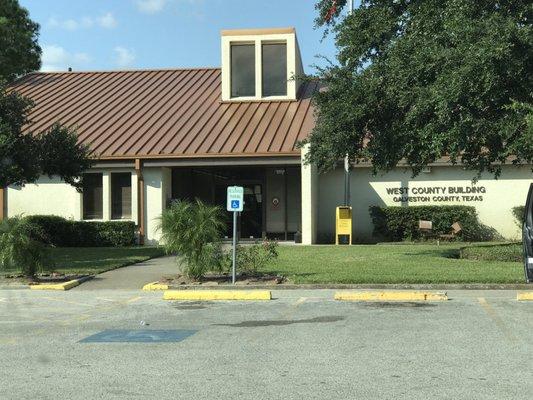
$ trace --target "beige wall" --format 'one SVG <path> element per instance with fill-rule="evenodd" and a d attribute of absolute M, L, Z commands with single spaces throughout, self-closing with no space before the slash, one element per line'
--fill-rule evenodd
<path fill-rule="evenodd" d="M 44 175 L 34 184 L 28 184 L 23 187 L 14 186 L 10 186 L 7 191 L 7 216 L 10 217 L 17 215 L 35 215 L 39 214 L 46 215 L 54 215 L 61 216 L 68 219 L 81 220 L 83 207 L 82 200 L 82 194 L 77 192 L 75 188 L 56 177 L 50 178 Z M 89 173 L 102 173 L 103 177 L 103 220 L 106 221 L 110 219 L 111 213 L 111 173 L 117 172 L 130 172 L 132 176 L 132 220 L 138 224 L 137 205 L 137 177 L 134 169 L 118 169 L 108 170 L 92 169 Z"/>
<path fill-rule="evenodd" d="M 485 174 L 474 186 L 471 181 L 474 174 L 459 167 L 431 167 L 431 172 L 423 173 L 413 179 L 408 169 L 399 168 L 385 175 L 373 176 L 369 168 L 354 168 L 351 174 L 351 201 L 353 208 L 353 234 L 356 241 L 371 241 L 373 228 L 368 209 L 372 205 L 400 206 L 433 205 L 467 205 L 476 207 L 481 222 L 493 227 L 506 238 L 519 239 L 520 233 L 511 212 L 512 207 L 524 204 L 529 186 L 533 181 L 531 167 L 519 167 L 507 166 L 499 180 L 494 180 L 490 174 Z M 332 241 L 334 237 L 335 207 L 342 204 L 344 185 L 342 168 L 319 176 L 320 191 L 318 206 L 318 233 L 320 241 Z M 402 195 L 393 193 L 395 188 L 398 194 L 401 187 L 409 189 L 410 202 L 401 202 Z M 450 187 L 465 191 L 472 186 L 480 193 L 456 193 L 457 189 L 450 190 Z M 432 190 L 433 194 L 423 193 Z"/>
<path fill-rule="evenodd" d="M 80 220 L 82 211 L 82 195 L 76 191 L 76 189 L 57 178 L 42 177 L 34 184 L 28 184 L 23 187 L 15 186 L 10 186 L 7 190 L 7 216 L 47 214 L 60 216 L 69 219 Z"/>

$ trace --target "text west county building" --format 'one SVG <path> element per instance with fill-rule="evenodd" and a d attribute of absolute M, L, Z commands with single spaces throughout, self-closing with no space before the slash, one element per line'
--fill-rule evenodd
<path fill-rule="evenodd" d="M 80 141 L 89 144 L 98 158 L 93 168 L 85 174 L 83 194 L 55 178 L 41 177 L 37 183 L 22 187 L 12 186 L 0 192 L 0 217 L 35 214 L 54 214 L 78 220 L 134 220 L 145 243 L 158 242 L 157 219 L 172 200 L 198 198 L 224 207 L 227 186 L 238 185 L 244 187 L 245 208 L 240 217 L 240 238 L 270 237 L 291 240 L 301 231 L 303 243 L 334 242 L 335 207 L 342 204 L 344 185 L 342 168 L 320 175 L 315 168 L 302 162 L 306 149 L 297 144 L 309 135 L 314 126 L 313 92 L 320 89 L 318 82 L 299 80 L 304 72 L 295 31 L 291 28 L 221 31 L 221 68 L 89 72 L 31 73 L 16 81 L 11 87 L 35 102 L 26 131 L 44 131 L 56 122 L 78 129 Z M 496 181 L 489 174 L 472 184 L 473 173 L 443 160 L 425 169 L 417 178 L 411 178 L 411 171 L 401 166 L 384 175 L 373 176 L 369 165 L 355 165 L 351 174 L 351 204 L 353 208 L 353 236 L 356 241 L 371 241 L 373 228 L 368 210 L 373 205 L 412 206 L 434 204 L 450 205 L 458 204 L 475 206 L 483 223 L 493 227 L 507 238 L 517 237 L 519 232 L 511 213 L 512 207 L 523 204 L 532 178 L 530 166 L 505 166 L 501 177 Z"/>

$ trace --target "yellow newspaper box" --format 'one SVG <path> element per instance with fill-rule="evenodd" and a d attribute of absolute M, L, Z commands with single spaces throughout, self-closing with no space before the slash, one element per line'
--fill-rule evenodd
<path fill-rule="evenodd" d="M 340 206 L 336 208 L 336 245 L 343 244 L 352 244 L 352 207 L 346 206 Z"/>

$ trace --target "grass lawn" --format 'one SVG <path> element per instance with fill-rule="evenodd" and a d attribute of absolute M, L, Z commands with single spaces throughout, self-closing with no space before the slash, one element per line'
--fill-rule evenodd
<path fill-rule="evenodd" d="M 437 246 L 433 244 L 393 244 L 338 246 L 279 246 L 279 259 L 266 267 L 264 272 L 276 273 L 287 277 L 291 283 L 343 283 L 347 284 L 374 283 L 416 284 L 431 283 L 524 283 L 523 267 L 520 262 L 475 260 L 458 258 L 460 248 L 466 246 L 465 242 Z"/>
<path fill-rule="evenodd" d="M 68 274 L 84 274 L 91 275 L 114 269 L 160 256 L 164 254 L 163 248 L 158 247 L 141 246 L 137 247 L 112 247 L 54 248 L 50 249 L 52 257 L 55 263 L 55 267 L 52 271 Z M 17 271 L 1 271 L 5 275 L 17 273 Z"/>

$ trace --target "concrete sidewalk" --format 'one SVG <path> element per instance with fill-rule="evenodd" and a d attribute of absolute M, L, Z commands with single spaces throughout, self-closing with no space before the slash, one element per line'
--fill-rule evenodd
<path fill-rule="evenodd" d="M 178 273 L 178 268 L 175 256 L 166 256 L 152 259 L 147 261 L 99 274 L 92 279 L 73 289 L 78 291 L 89 290 L 121 289 L 122 290 L 139 290 L 147 283 L 157 281 L 166 275 L 170 275 Z"/>

